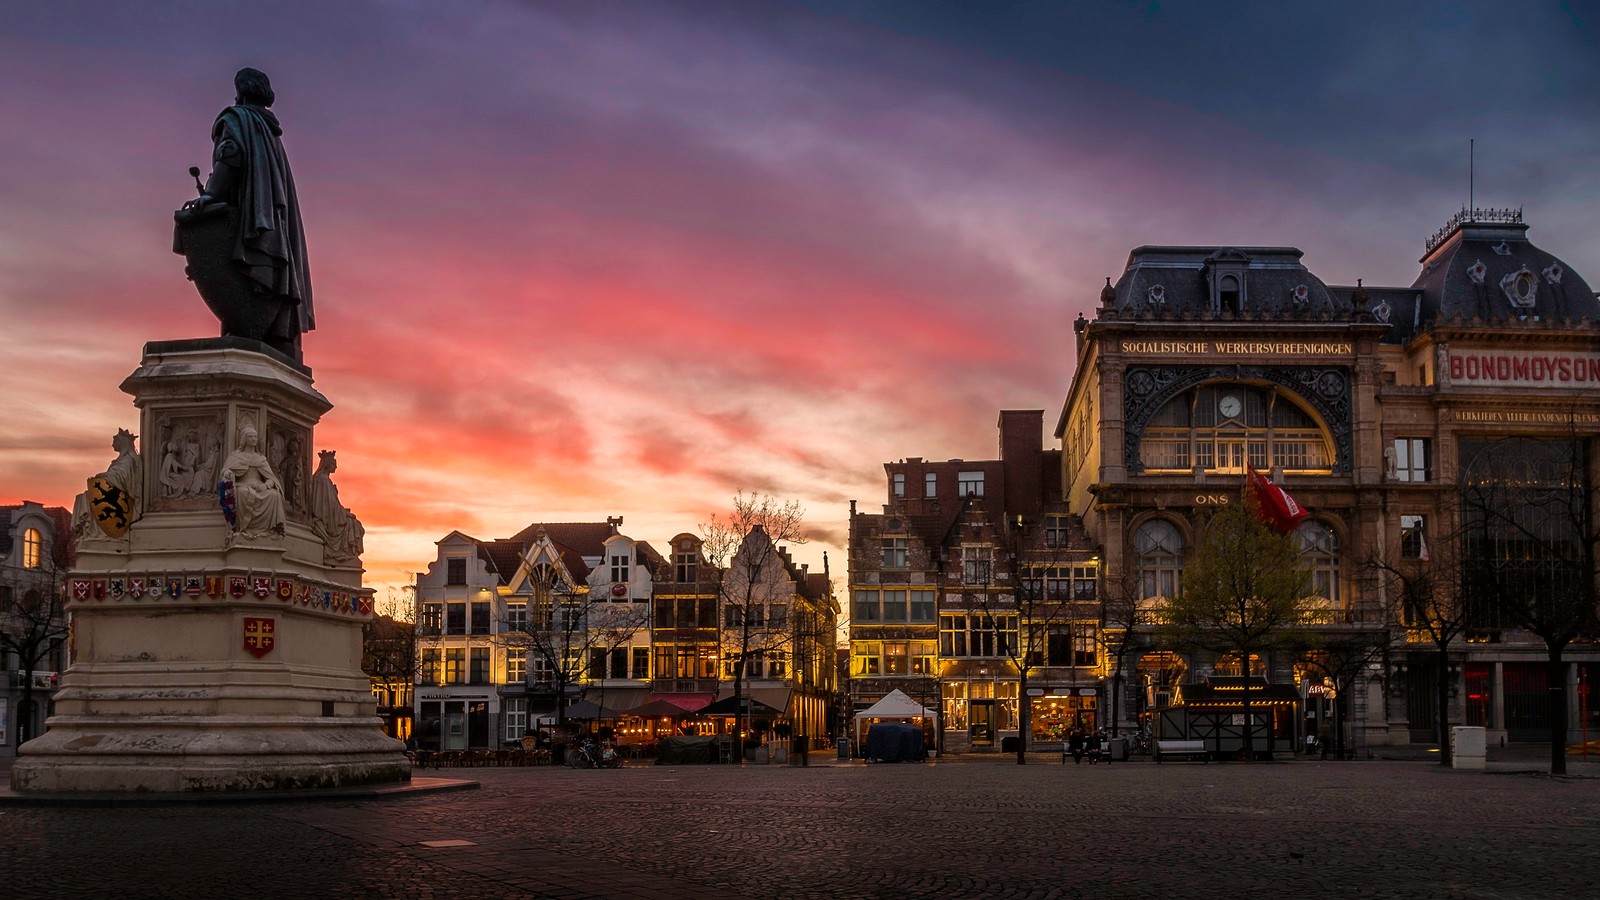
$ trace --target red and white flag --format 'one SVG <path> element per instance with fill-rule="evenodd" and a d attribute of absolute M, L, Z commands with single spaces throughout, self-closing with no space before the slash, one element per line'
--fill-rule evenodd
<path fill-rule="evenodd" d="M 1254 511 L 1263 523 L 1282 533 L 1289 533 L 1309 514 L 1287 492 L 1251 467 L 1247 467 L 1247 493 L 1254 498 Z"/>

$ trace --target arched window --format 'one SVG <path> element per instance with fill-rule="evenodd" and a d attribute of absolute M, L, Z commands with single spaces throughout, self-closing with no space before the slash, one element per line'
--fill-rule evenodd
<path fill-rule="evenodd" d="M 1139 580 L 1141 598 L 1170 597 L 1177 594 L 1181 581 L 1185 543 L 1181 533 L 1173 523 L 1159 518 L 1141 525 L 1134 536 L 1135 567 Z"/>
<path fill-rule="evenodd" d="M 1297 472 L 1331 472 L 1333 457 L 1331 442 L 1315 418 L 1286 394 L 1249 385 L 1214 382 L 1185 391 L 1161 406 L 1140 437 L 1140 460 L 1146 471 L 1190 471 L 1196 468 L 1215 473 L 1242 473 L 1247 464 L 1264 471 L 1274 466 Z"/>
<path fill-rule="evenodd" d="M 23 567 L 29 569 L 39 569 L 43 567 L 43 541 L 42 534 L 37 528 L 27 528 L 23 534 Z"/>
<path fill-rule="evenodd" d="M 1302 559 L 1311 571 L 1312 581 L 1312 596 L 1325 598 L 1333 609 L 1342 609 L 1340 554 L 1337 535 L 1326 523 L 1310 521 L 1300 525 L 1296 532 Z"/>

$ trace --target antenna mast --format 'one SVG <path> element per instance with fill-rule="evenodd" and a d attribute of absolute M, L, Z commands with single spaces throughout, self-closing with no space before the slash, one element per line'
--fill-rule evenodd
<path fill-rule="evenodd" d="M 1469 138 L 1469 202 L 1468 206 L 1469 214 L 1469 219 L 1475 219 L 1475 139 Z"/>

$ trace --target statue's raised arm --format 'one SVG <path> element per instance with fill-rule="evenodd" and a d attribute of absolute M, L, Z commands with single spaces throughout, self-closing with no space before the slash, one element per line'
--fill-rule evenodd
<path fill-rule="evenodd" d="M 187 258 L 186 272 L 222 325 L 222 334 L 261 341 L 297 361 L 301 360 L 300 335 L 315 326 L 304 237 L 294 183 L 281 140 L 282 129 L 271 107 L 275 98 L 266 74 L 247 67 L 235 75 L 236 101 L 217 116 L 212 128 L 213 151 L 212 170 L 199 195 L 177 211 L 174 250 Z"/>

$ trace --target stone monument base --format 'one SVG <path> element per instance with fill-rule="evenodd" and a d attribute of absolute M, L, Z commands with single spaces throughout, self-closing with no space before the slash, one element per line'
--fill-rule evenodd
<path fill-rule="evenodd" d="M 21 792 L 188 792 L 310 788 L 406 781 L 411 771 L 400 742 L 383 733 L 368 678 L 361 670 L 363 625 L 373 617 L 372 591 L 362 586 L 360 561 L 331 549 L 314 527 L 307 491 L 314 426 L 332 404 L 313 388 L 309 369 L 251 342 L 213 339 L 148 345 L 140 368 L 122 384 L 140 409 L 144 439 L 142 513 L 121 536 L 79 530 L 78 559 L 67 579 L 67 608 L 72 615 L 71 656 L 45 734 L 20 746 L 11 785 Z M 217 485 L 239 433 L 257 430 L 281 492 L 282 521 L 253 532 L 235 526 L 219 506 Z"/>
<path fill-rule="evenodd" d="M 30 746 L 13 770 L 13 787 L 19 791 L 56 793 L 77 792 L 208 792 L 318 788 L 405 781 L 410 778 L 410 764 L 393 749 L 394 741 L 362 739 L 373 734 L 383 738 L 374 721 L 358 738 L 337 723 L 319 728 L 320 718 L 293 720 L 285 716 L 267 723 L 255 718 L 209 716 L 205 717 L 97 717 L 94 722 L 60 722 Z"/>

